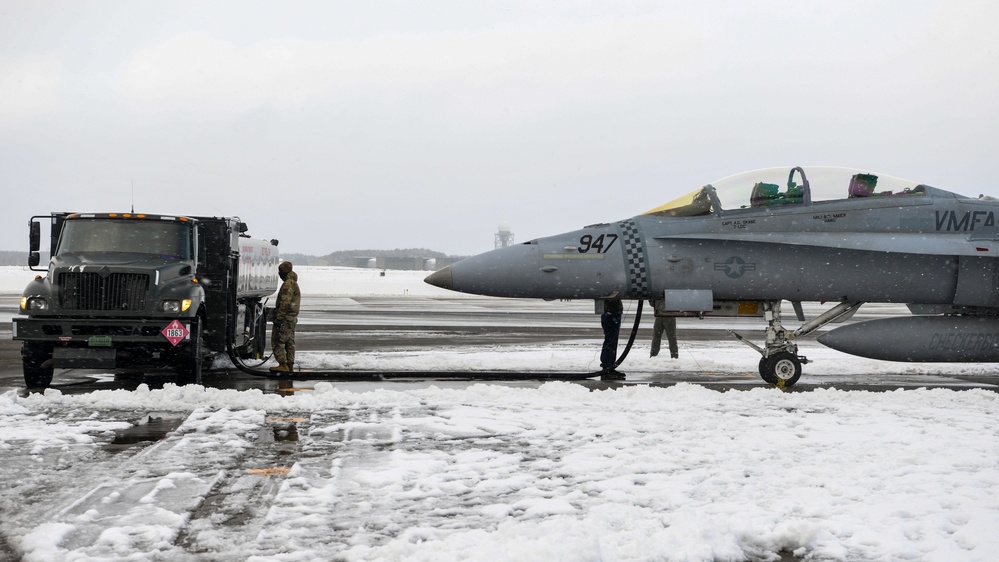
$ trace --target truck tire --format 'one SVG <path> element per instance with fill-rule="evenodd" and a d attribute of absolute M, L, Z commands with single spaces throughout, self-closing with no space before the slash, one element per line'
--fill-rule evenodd
<path fill-rule="evenodd" d="M 53 377 L 54 369 L 51 362 L 52 356 L 52 346 L 42 343 L 26 341 L 22 345 L 22 357 L 25 385 L 30 388 L 45 388 L 50 385 Z"/>
<path fill-rule="evenodd" d="M 184 345 L 184 349 L 179 350 L 179 357 L 177 357 L 177 384 L 181 386 L 191 384 L 200 384 L 202 380 L 202 366 L 203 362 L 202 351 L 203 332 L 202 327 L 202 321 L 199 316 L 192 321 L 190 332 L 190 341 Z"/>

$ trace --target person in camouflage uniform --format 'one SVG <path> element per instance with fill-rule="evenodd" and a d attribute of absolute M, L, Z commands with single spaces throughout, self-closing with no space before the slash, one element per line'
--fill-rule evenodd
<path fill-rule="evenodd" d="M 678 359 L 678 347 L 676 331 L 676 318 L 672 316 L 661 316 L 656 312 L 653 332 L 653 336 L 651 344 L 650 357 L 654 357 L 659 354 L 663 332 L 667 335 L 671 358 Z M 658 311 L 661 302 L 654 300 L 650 301 L 654 311 Z"/>
<path fill-rule="evenodd" d="M 270 368 L 270 372 L 292 372 L 294 368 L 295 352 L 295 331 L 297 323 L 301 298 L 297 274 L 292 271 L 292 263 L 285 261 L 279 265 L 279 275 L 283 283 L 278 293 L 272 335 L 273 356 L 278 362 L 277 366 Z"/>

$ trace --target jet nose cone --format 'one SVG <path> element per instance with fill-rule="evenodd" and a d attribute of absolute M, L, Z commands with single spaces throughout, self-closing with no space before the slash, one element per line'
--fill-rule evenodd
<path fill-rule="evenodd" d="M 452 273 L 452 267 L 449 265 L 427 276 L 424 281 L 429 284 L 445 289 L 452 290 L 453 288 Z"/>

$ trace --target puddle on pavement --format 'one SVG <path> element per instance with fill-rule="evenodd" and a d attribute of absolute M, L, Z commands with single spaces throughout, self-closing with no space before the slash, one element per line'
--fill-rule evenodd
<path fill-rule="evenodd" d="M 299 439 L 297 426 L 293 424 L 282 426 L 275 425 L 269 428 L 265 428 L 261 429 L 260 439 L 262 443 L 271 442 L 275 443 L 288 442 L 297 442 Z"/>
<path fill-rule="evenodd" d="M 314 385 L 314 381 L 290 380 L 278 380 L 277 392 L 283 394 L 291 394 L 303 392 L 310 392 L 315 390 Z"/>
<path fill-rule="evenodd" d="M 144 416 L 127 429 L 115 431 L 115 438 L 109 443 L 104 446 L 105 450 L 113 453 L 120 452 L 138 445 L 146 446 L 164 439 L 182 424 L 187 415 L 172 413 L 158 413 L 154 412 Z"/>
<path fill-rule="evenodd" d="M 258 444 L 272 446 L 279 455 L 285 455 L 292 454 L 297 448 L 299 437 L 297 423 L 291 419 L 272 419 L 268 421 L 270 425 L 261 428 L 258 433 Z"/>

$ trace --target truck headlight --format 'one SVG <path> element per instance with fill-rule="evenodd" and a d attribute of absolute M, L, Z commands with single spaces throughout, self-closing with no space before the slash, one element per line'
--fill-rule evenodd
<path fill-rule="evenodd" d="M 49 306 L 47 300 L 42 297 L 22 297 L 20 305 L 22 310 L 39 311 L 43 311 L 48 310 Z"/>
<path fill-rule="evenodd" d="M 191 299 L 184 299 L 182 300 L 165 300 L 160 303 L 160 310 L 167 313 L 175 313 L 185 312 L 191 307 Z"/>

